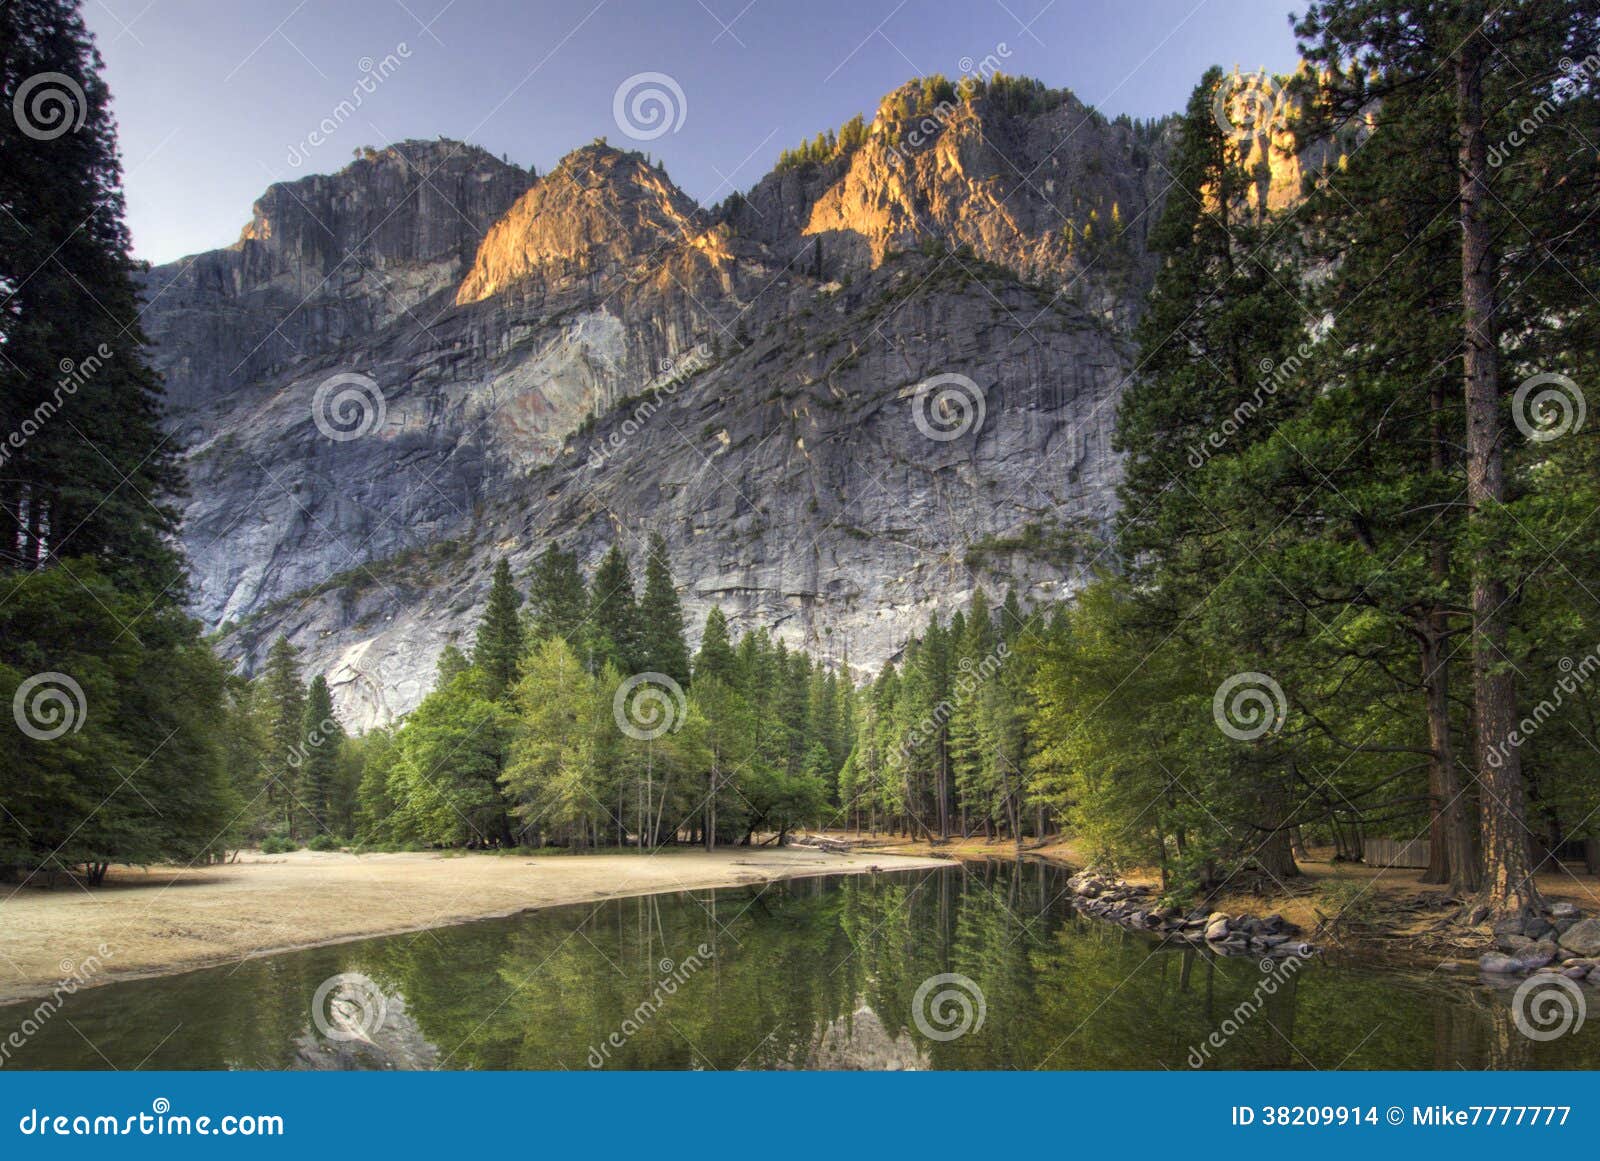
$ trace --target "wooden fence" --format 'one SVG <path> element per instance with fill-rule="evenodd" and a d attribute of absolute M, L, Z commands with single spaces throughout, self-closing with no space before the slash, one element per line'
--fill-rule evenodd
<path fill-rule="evenodd" d="M 1406 842 L 1380 838 L 1364 838 L 1362 852 L 1363 863 L 1373 866 L 1411 868 L 1425 868 L 1430 864 L 1430 842 L 1426 840 L 1413 840 Z"/>

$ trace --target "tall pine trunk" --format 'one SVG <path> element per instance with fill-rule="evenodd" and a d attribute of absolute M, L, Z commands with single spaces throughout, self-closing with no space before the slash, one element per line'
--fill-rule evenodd
<path fill-rule="evenodd" d="M 1504 499 L 1494 252 L 1490 225 L 1487 221 L 1487 146 L 1483 111 L 1482 66 L 1489 47 L 1476 29 L 1459 50 L 1456 62 L 1463 318 L 1465 335 L 1464 382 L 1467 427 L 1467 479 L 1471 521 L 1481 525 Z M 1482 901 L 1497 915 L 1518 915 L 1539 908 L 1542 902 L 1533 879 L 1524 819 L 1525 794 L 1518 750 L 1503 744 L 1516 726 L 1516 697 L 1508 650 L 1507 604 L 1509 593 L 1492 546 L 1475 548 L 1471 598 L 1473 621 L 1472 663 L 1476 712 L 1476 762 L 1479 787 L 1483 865 Z"/>
<path fill-rule="evenodd" d="M 1430 864 L 1420 881 L 1431 884 L 1449 884 L 1451 896 L 1468 897 L 1477 891 L 1480 883 L 1478 855 L 1473 838 L 1470 805 L 1456 770 L 1449 707 L 1449 670 L 1447 648 L 1450 637 L 1450 611 L 1436 603 L 1425 611 L 1418 627 L 1421 673 L 1429 732 Z M 1446 391 L 1444 382 L 1436 377 L 1430 388 L 1430 469 L 1436 478 L 1443 478 L 1447 468 Z M 1439 591 L 1444 592 L 1449 580 L 1450 550 L 1443 536 L 1430 536 L 1430 574 Z"/>
<path fill-rule="evenodd" d="M 1431 884 L 1449 884 L 1452 896 L 1465 897 L 1477 892 L 1480 883 L 1478 861 L 1471 828 L 1468 802 L 1456 770 L 1449 712 L 1446 646 L 1449 638 L 1445 610 L 1430 609 L 1421 628 L 1420 660 L 1429 734 L 1430 864 L 1420 881 Z"/>

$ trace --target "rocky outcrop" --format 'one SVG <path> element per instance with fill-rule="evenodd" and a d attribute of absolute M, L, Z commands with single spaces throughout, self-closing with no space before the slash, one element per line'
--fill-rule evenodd
<path fill-rule="evenodd" d="M 445 140 L 429 142 L 408 141 L 364 156 L 339 173 L 272 185 L 258 201 L 236 244 L 155 268 L 148 276 L 143 324 L 156 347 L 174 422 L 196 424 L 182 433 L 207 435 L 230 421 L 217 405 L 292 365 L 365 340 L 415 312 L 418 325 L 430 318 L 422 306 L 445 289 L 453 290 L 476 252 L 482 235 L 529 185 L 530 174 L 477 148 Z"/>
<path fill-rule="evenodd" d="M 950 614 L 980 585 L 1038 600 L 1069 594 L 1101 551 L 1120 472 L 1110 433 L 1131 360 L 1125 334 L 1151 277 L 1143 236 L 1159 206 L 1166 129 L 1105 120 L 1064 94 L 1023 106 L 979 99 L 909 150 L 903 115 L 889 109 L 865 140 L 831 161 L 784 169 L 717 212 L 701 210 L 643 157 L 594 143 L 538 179 L 459 142 L 404 143 L 336 173 L 270 189 L 237 245 L 151 271 L 146 319 L 171 396 L 170 423 L 189 449 L 190 491 L 184 525 L 196 611 L 250 670 L 280 632 L 303 648 L 308 669 L 328 673 L 344 721 L 363 728 L 408 711 L 426 691 L 445 643 L 469 643 L 495 558 L 505 555 L 520 573 L 552 538 L 593 566 L 614 541 L 637 554 L 650 531 L 665 535 L 693 630 L 715 602 L 742 628 L 760 624 L 827 657 L 875 668 L 937 613 Z"/>
<path fill-rule="evenodd" d="M 665 174 L 638 156 L 596 145 L 571 153 L 548 175 L 540 179 L 494 224 L 478 247 L 471 269 L 455 297 L 458 305 L 476 303 L 534 280 L 547 284 L 589 275 L 597 290 L 609 274 L 639 268 L 687 243 L 692 249 L 696 241 L 712 263 L 731 258 L 712 236 L 701 239 L 704 228 L 699 207 L 672 184 Z"/>
<path fill-rule="evenodd" d="M 1057 290 L 1081 305 L 1128 322 L 1153 271 L 1144 243 L 1171 178 L 1163 166 L 1172 133 L 1164 124 L 1106 120 L 1063 90 L 1009 89 L 929 102 L 914 82 L 885 96 L 864 143 L 831 162 L 810 162 L 772 174 L 729 205 L 728 219 L 742 234 L 757 237 L 785 256 L 816 264 L 833 277 L 882 262 L 886 255 L 935 238 Z"/>

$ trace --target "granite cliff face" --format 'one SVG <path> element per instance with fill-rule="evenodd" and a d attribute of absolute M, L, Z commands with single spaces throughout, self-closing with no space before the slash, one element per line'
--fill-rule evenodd
<path fill-rule="evenodd" d="M 816 246 L 847 269 L 873 265 L 894 250 L 913 248 L 932 237 L 1007 267 L 1025 279 L 1051 285 L 1079 304 L 1126 325 L 1154 273 L 1143 244 L 1171 178 L 1162 165 L 1171 143 L 1167 126 L 1107 120 L 1063 90 L 1049 91 L 1020 82 L 1009 88 L 930 104 L 913 83 L 885 96 L 862 146 L 828 164 L 794 167 L 770 175 L 730 206 L 729 217 L 741 234 L 756 237 L 785 257 Z"/>
<path fill-rule="evenodd" d="M 714 602 L 740 626 L 771 625 L 788 641 L 867 667 L 895 654 L 932 613 L 962 607 L 977 584 L 1038 599 L 1069 593 L 1093 560 L 1113 509 L 1118 465 L 1110 440 L 1116 402 L 1131 366 L 1126 333 L 1153 272 L 1143 239 L 1160 207 L 1169 130 L 1104 120 L 1063 93 L 1021 108 L 983 99 L 960 103 L 925 138 L 894 93 L 863 140 L 833 157 L 784 167 L 716 211 L 700 208 L 644 157 L 595 142 L 538 178 L 459 142 L 405 143 L 369 155 L 337 174 L 271 187 L 236 245 L 151 271 L 146 320 L 170 388 L 171 424 L 189 449 L 191 490 L 183 533 L 194 571 L 194 609 L 251 670 L 280 632 L 304 649 L 307 670 L 327 672 L 345 721 L 364 728 L 410 710 L 429 686 L 444 644 L 469 644 L 495 558 L 507 556 L 520 576 L 552 537 L 592 567 L 615 540 L 637 555 L 650 531 L 666 536 L 693 634 Z"/>

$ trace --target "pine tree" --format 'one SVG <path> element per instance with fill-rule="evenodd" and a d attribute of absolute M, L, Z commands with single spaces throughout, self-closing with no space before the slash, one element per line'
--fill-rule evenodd
<path fill-rule="evenodd" d="M 1176 184 L 1149 244 L 1162 258 L 1147 312 L 1136 331 L 1141 372 L 1119 403 L 1114 446 L 1127 454 L 1117 527 L 1119 548 L 1134 576 L 1149 577 L 1164 565 L 1178 561 L 1202 592 L 1208 577 L 1226 570 L 1219 562 L 1232 547 L 1216 535 L 1206 506 L 1195 502 L 1193 481 L 1219 450 L 1236 452 L 1267 435 L 1290 404 L 1277 384 L 1261 375 L 1300 337 L 1301 317 L 1295 297 L 1283 291 L 1296 280 L 1266 245 L 1268 234 L 1258 212 L 1245 205 L 1251 178 L 1241 169 L 1236 147 L 1224 136 L 1212 109 L 1224 78 L 1221 69 L 1210 68 L 1194 91 L 1181 122 L 1172 168 Z"/>
<path fill-rule="evenodd" d="M 146 357 L 124 208 L 115 128 L 100 60 L 76 4 L 63 0 L 14 0 L 0 6 L 0 396 L 0 568 L 8 572 L 0 615 L 0 686 L 8 701 L 39 673 L 71 675 L 91 710 L 69 735 L 45 746 L 17 732 L 0 743 L 0 863 L 53 873 L 76 863 L 98 884 L 111 862 L 195 861 L 218 857 L 223 846 L 244 836 L 256 766 L 249 761 L 260 740 L 258 724 L 183 610 L 187 579 L 176 543 L 175 499 L 182 489 L 178 444 L 160 426 L 160 384 Z M 231 780 L 224 755 L 247 762 Z"/>
<path fill-rule="evenodd" d="M 850 661 L 848 647 L 842 655 L 836 690 L 835 720 L 837 721 L 841 753 L 837 756 L 841 765 L 855 745 L 857 733 L 857 701 L 854 676 Z"/>
<path fill-rule="evenodd" d="M 523 651 L 523 626 L 517 611 L 523 599 L 515 588 L 509 564 L 503 557 L 497 563 L 494 570 L 487 605 L 479 626 L 472 663 L 484 672 L 491 698 L 503 697 L 515 680 Z"/>
<path fill-rule="evenodd" d="M 306 693 L 299 671 L 299 651 L 281 634 L 271 646 L 258 683 L 270 744 L 266 765 L 266 792 L 272 815 L 287 836 L 296 837 L 297 799 L 301 792 L 300 766 Z"/>
<path fill-rule="evenodd" d="M 986 594 L 980 586 L 974 593 L 969 614 L 959 626 L 953 624 L 955 680 L 959 683 L 948 725 L 950 763 L 955 790 L 960 803 L 964 834 L 974 819 L 988 828 L 993 824 L 997 804 L 992 783 L 992 761 L 986 746 L 986 680 L 982 675 L 983 660 L 994 657 L 995 639 Z"/>
<path fill-rule="evenodd" d="M 539 557 L 531 573 L 528 597 L 528 623 L 532 638 L 537 641 L 559 636 L 575 649 L 580 649 L 584 640 L 588 598 L 575 553 L 563 552 L 553 541 Z"/>
<path fill-rule="evenodd" d="M 265 822 L 268 817 L 265 766 L 271 747 L 267 724 L 260 702 L 248 680 L 237 674 L 229 676 L 225 689 L 225 702 L 221 742 L 226 768 L 240 807 L 233 837 L 241 842 L 262 837 Z"/>
<path fill-rule="evenodd" d="M 693 676 L 695 681 L 712 678 L 731 685 L 736 679 L 737 662 L 730 638 L 727 618 L 719 606 L 713 606 L 707 615 L 699 651 L 694 659 Z"/>
<path fill-rule="evenodd" d="M 811 667 L 808 684 L 807 727 L 803 745 L 808 760 L 813 748 L 820 746 L 827 757 L 829 767 L 824 778 L 828 801 L 836 801 L 838 771 L 843 758 L 836 756 L 841 746 L 837 713 L 837 677 L 820 663 Z"/>
<path fill-rule="evenodd" d="M 706 755 L 701 827 L 705 849 L 711 850 L 720 842 L 731 842 L 746 831 L 747 816 L 739 781 L 755 757 L 754 742 L 756 732 L 749 703 L 722 671 L 697 669 L 692 700 L 699 718 L 704 722 L 703 739 Z"/>
<path fill-rule="evenodd" d="M 592 643 L 591 650 L 595 666 L 613 665 L 620 674 L 629 675 L 643 672 L 643 638 L 640 613 L 628 561 L 620 546 L 613 544 L 596 571 L 590 590 L 588 622 Z"/>
<path fill-rule="evenodd" d="M 1235 671 L 1261 672 L 1280 641 L 1299 625 L 1295 595 L 1270 585 L 1257 565 L 1270 524 L 1252 536 L 1251 478 L 1237 467 L 1312 395 L 1310 383 L 1269 374 L 1306 336 L 1293 261 L 1277 252 L 1264 209 L 1250 202 L 1254 177 L 1243 170 L 1240 144 L 1225 135 L 1213 112 L 1225 77 L 1213 67 L 1194 90 L 1181 123 L 1173 168 L 1177 186 L 1150 241 L 1163 258 L 1147 314 L 1136 331 L 1141 375 L 1119 404 L 1115 442 L 1128 456 L 1117 527 L 1119 548 L 1129 572 L 1139 583 L 1137 603 L 1118 612 L 1145 619 L 1174 652 L 1187 644 L 1174 634 L 1199 612 L 1220 653 L 1218 681 Z M 1241 832 L 1262 836 L 1238 857 L 1251 857 L 1279 880 L 1298 873 L 1288 840 L 1294 782 L 1288 763 L 1269 740 L 1222 750 L 1238 790 Z M 1216 600 L 1214 594 L 1231 582 L 1233 600 Z"/>
<path fill-rule="evenodd" d="M 26 437 L 22 447 L 10 448 L 0 472 L 0 503 L 7 515 L 0 562 L 34 569 L 68 556 L 97 557 L 120 585 L 140 588 L 173 605 L 183 600 L 184 574 L 173 541 L 177 518 L 171 502 L 181 489 L 178 445 L 159 430 L 161 384 L 146 360 L 126 225 L 116 136 L 100 60 L 76 5 L 65 0 L 15 0 L 0 7 L 0 89 L 7 112 L 0 120 L 0 281 L 7 299 L 0 317 L 0 429 Z"/>
<path fill-rule="evenodd" d="M 330 691 L 325 677 L 319 674 L 312 679 L 305 696 L 299 751 L 300 757 L 299 771 L 301 804 L 307 815 L 307 829 L 312 835 L 332 833 L 331 808 L 335 798 L 341 748 L 344 740 L 344 732 L 335 715 Z"/>
<path fill-rule="evenodd" d="M 121 591 L 91 560 L 65 568 L 46 568 L 15 584 L 0 607 L 0 697 L 18 721 L 0 735 L 0 865 L 27 869 L 24 884 L 77 866 L 91 886 L 102 881 L 110 864 L 215 861 L 238 836 L 234 826 L 246 802 L 230 787 L 221 727 L 226 717 L 224 668 L 199 636 L 194 622 L 175 610 L 151 609 L 148 596 Z M 139 636 L 124 630 L 132 621 L 139 621 Z"/>
<path fill-rule="evenodd" d="M 471 663 L 456 645 L 450 644 L 444 647 L 437 661 L 434 688 L 440 688 L 471 667 Z"/>
<path fill-rule="evenodd" d="M 665 541 L 659 534 L 652 534 L 647 557 L 644 592 L 640 605 L 642 664 L 645 671 L 664 674 L 684 688 L 690 681 L 689 653 L 685 638 L 682 609 L 671 574 Z"/>
<path fill-rule="evenodd" d="M 1593 268 L 1596 232 L 1581 225 L 1593 214 L 1593 183 L 1571 171 L 1573 143 L 1592 122 L 1592 76 L 1577 86 L 1588 99 L 1560 99 L 1560 86 L 1573 84 L 1560 67 L 1600 51 L 1600 5 L 1591 0 L 1533 0 L 1510 6 L 1471 0 L 1449 5 L 1383 0 L 1325 0 L 1311 5 L 1296 27 L 1309 59 L 1323 67 L 1318 102 L 1335 119 L 1370 105 L 1431 104 L 1446 111 L 1454 129 L 1456 186 L 1440 210 L 1454 213 L 1460 245 L 1451 269 L 1458 281 L 1457 319 L 1462 347 L 1460 389 L 1464 405 L 1475 749 L 1474 774 L 1482 789 L 1480 842 L 1484 866 L 1482 902 L 1496 915 L 1519 916 L 1541 908 L 1528 842 L 1527 793 L 1520 746 L 1511 745 L 1519 720 L 1511 587 L 1526 583 L 1518 557 L 1523 530 L 1504 513 L 1515 497 L 1506 470 L 1507 441 L 1502 413 L 1512 367 L 1547 350 L 1571 350 L 1570 320 L 1592 331 L 1592 310 L 1575 296 L 1593 294 L 1570 271 Z M 1520 140 L 1506 166 L 1492 155 L 1515 134 Z M 1567 277 L 1546 272 L 1553 259 Z"/>
<path fill-rule="evenodd" d="M 809 691 L 810 659 L 802 650 L 790 652 L 781 640 L 775 647 L 773 666 L 777 683 L 775 707 L 781 742 L 775 754 L 775 764 L 789 774 L 796 775 L 801 771 L 805 757 L 811 725 L 809 717 L 810 701 Z"/>

